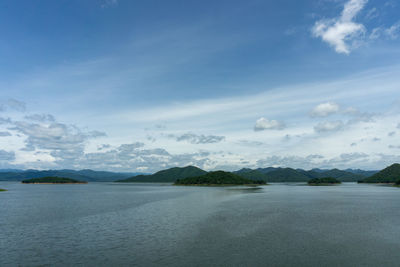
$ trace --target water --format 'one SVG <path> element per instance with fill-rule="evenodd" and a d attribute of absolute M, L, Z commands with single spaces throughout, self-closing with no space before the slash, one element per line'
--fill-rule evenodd
<path fill-rule="evenodd" d="M 0 193 L 0 266 L 400 266 L 400 213 L 398 207 L 400 200 L 400 188 L 386 186 L 347 184 L 328 187 L 311 187 L 299 184 L 275 184 L 256 189 L 237 188 L 181 187 L 162 185 L 95 183 L 84 185 L 25 185 L 17 183 L 0 182 L 0 187 L 10 191 Z"/>

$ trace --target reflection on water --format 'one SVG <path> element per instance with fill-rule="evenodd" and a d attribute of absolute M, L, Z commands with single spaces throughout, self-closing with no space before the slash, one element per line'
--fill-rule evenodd
<path fill-rule="evenodd" d="M 318 187 L 300 186 L 305 184 L 276 184 L 254 187 L 179 187 L 163 184 L 128 184 L 94 183 L 86 185 L 28 185 L 0 182 L 0 187 L 10 191 L 0 193 L 0 266 L 209 266 L 397 266 L 400 261 L 400 214 L 397 209 L 400 198 L 400 188 L 347 183 L 337 186 Z"/>

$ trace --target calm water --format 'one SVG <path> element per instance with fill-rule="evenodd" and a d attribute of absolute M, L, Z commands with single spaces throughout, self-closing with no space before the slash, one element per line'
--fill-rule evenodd
<path fill-rule="evenodd" d="M 84 185 L 26 185 L 15 183 L 0 182 L 0 188 L 7 188 L 9 192 L 0 192 L 0 266 L 306 266 L 400 266 L 400 188 L 370 185 L 345 184 L 331 187 L 312 187 L 296 184 L 276 184 L 256 189 L 191 187 L 176 187 L 168 185 L 144 185 L 96 183 Z"/>

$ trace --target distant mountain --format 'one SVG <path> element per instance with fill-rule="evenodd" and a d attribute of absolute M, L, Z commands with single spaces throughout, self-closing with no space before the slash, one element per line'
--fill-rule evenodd
<path fill-rule="evenodd" d="M 255 169 L 258 171 L 262 173 L 268 173 L 282 168 L 266 167 L 268 168 L 261 168 Z"/>
<path fill-rule="evenodd" d="M 357 169 L 346 169 L 345 171 L 352 173 L 361 175 L 367 177 L 369 177 L 379 172 L 379 170 L 369 170 L 369 171 Z"/>
<path fill-rule="evenodd" d="M 318 178 L 331 177 L 337 179 L 342 182 L 354 182 L 367 177 L 362 175 L 336 169 L 328 170 L 315 169 L 308 171 L 300 169 L 284 168 L 266 168 L 264 169 L 258 169 L 254 170 L 248 169 L 243 169 L 235 173 L 245 178 L 255 180 L 263 180 L 269 182 L 305 182 L 311 179 Z"/>
<path fill-rule="evenodd" d="M 178 179 L 183 179 L 188 177 L 192 177 L 199 176 L 206 174 L 207 172 L 199 168 L 192 166 L 185 167 L 176 167 L 160 171 L 154 174 L 150 175 L 140 175 L 116 181 L 117 182 L 174 182 Z"/>
<path fill-rule="evenodd" d="M 20 172 L 23 170 L 13 169 L 0 169 L 0 173 L 5 172 Z"/>
<path fill-rule="evenodd" d="M 77 171 L 64 169 L 65 170 L 22 170 L 4 171 L 0 171 L 0 181 L 21 181 L 26 179 L 46 177 L 67 177 L 73 179 L 84 181 L 92 181 L 90 182 L 99 181 L 104 181 L 102 182 L 110 181 L 114 181 L 119 179 L 123 179 L 137 175 L 143 173 L 118 173 L 102 171 L 85 170 L 81 170 Z"/>
<path fill-rule="evenodd" d="M 394 183 L 400 180 L 400 164 L 396 163 L 390 166 L 371 176 L 360 181 L 358 182 L 367 183 Z"/>
<path fill-rule="evenodd" d="M 354 182 L 364 178 L 365 176 L 358 174 L 356 174 L 349 172 L 337 169 L 331 169 L 333 170 L 328 170 L 320 173 L 320 177 L 317 178 L 330 177 L 335 178 L 342 182 Z"/>
<path fill-rule="evenodd" d="M 213 172 L 209 172 L 201 176 L 189 177 L 182 179 L 177 179 L 175 183 L 177 185 L 235 185 L 256 184 L 265 184 L 265 181 L 256 181 L 244 178 L 236 174 L 230 172 L 220 171 L 215 171 Z"/>

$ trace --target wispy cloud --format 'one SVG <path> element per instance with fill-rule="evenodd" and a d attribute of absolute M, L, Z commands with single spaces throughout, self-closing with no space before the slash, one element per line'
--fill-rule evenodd
<path fill-rule="evenodd" d="M 184 133 L 186 134 L 178 135 L 172 134 L 168 135 L 168 137 L 173 138 L 178 142 L 186 141 L 192 144 L 207 144 L 218 143 L 225 140 L 225 136 L 208 135 L 189 133 Z"/>
<path fill-rule="evenodd" d="M 102 0 L 101 7 L 104 8 L 110 7 L 118 5 L 118 0 Z"/>

